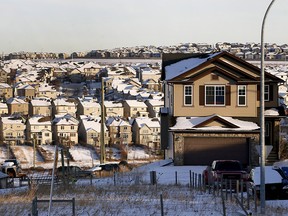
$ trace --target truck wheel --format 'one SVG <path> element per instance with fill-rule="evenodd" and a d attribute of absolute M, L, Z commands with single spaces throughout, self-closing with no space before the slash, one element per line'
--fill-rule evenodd
<path fill-rule="evenodd" d="M 16 177 L 16 175 L 15 171 L 10 170 L 8 171 L 7 172 L 8 176 L 14 178 Z"/>

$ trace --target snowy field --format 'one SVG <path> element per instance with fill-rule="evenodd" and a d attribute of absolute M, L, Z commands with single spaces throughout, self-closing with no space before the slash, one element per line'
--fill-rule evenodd
<path fill-rule="evenodd" d="M 205 167 L 199 166 L 174 166 L 168 161 L 158 161 L 134 169 L 130 172 L 124 173 L 117 173 L 111 177 L 88 179 L 83 179 L 71 184 L 64 184 L 54 185 L 52 196 L 53 200 L 58 199 L 70 200 L 75 197 L 75 215 L 98 215 L 140 216 L 161 215 L 161 210 L 164 216 L 183 216 L 194 215 L 206 216 L 210 215 L 217 216 L 223 215 L 223 205 L 221 196 L 203 190 L 195 186 L 191 187 L 190 183 L 190 172 L 200 175 Z M 39 200 L 49 200 L 50 196 L 50 186 L 43 186 L 29 190 L 25 186 L 21 189 L 7 190 L 0 190 L 1 195 L 0 200 L 0 215 L 17 215 L 21 216 L 31 214 L 32 205 L 32 201 L 36 195 Z M 266 215 L 273 216 L 287 215 L 288 209 L 288 200 L 277 200 L 275 201 L 266 201 Z M 71 203 L 51 203 L 51 215 L 62 216 L 72 215 L 72 207 Z M 240 215 L 244 215 L 243 211 L 235 201 L 228 198 L 225 202 L 225 211 L 227 216 Z M 49 203 L 38 203 L 38 216 L 48 215 L 49 209 Z M 150 183 L 150 171 L 156 171 L 157 185 L 151 185 Z M 255 213 L 254 205 L 251 201 L 250 208 L 254 215 L 261 215 L 258 205 L 258 213 Z M 176 183 L 176 171 L 177 173 L 177 186 Z"/>

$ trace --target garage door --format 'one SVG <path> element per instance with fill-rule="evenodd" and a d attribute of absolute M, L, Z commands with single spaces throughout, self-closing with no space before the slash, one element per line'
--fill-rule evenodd
<path fill-rule="evenodd" d="M 249 144 L 247 138 L 231 138 L 211 137 L 207 138 L 201 137 L 195 137 L 191 138 L 185 138 L 184 145 L 184 165 L 210 165 L 213 160 L 222 159 L 226 159 L 241 160 L 242 164 L 247 165 L 249 161 Z"/>

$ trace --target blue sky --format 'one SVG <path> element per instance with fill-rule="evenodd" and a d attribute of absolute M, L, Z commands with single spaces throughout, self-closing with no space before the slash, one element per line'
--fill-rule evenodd
<path fill-rule="evenodd" d="M 93 49 L 105 49 L 146 45 L 174 45 L 183 42 L 207 43 L 226 42 L 260 42 L 261 23 L 265 12 L 271 0 L 165 0 L 70 0 L 0 0 L 0 52 L 5 53 L 17 51 L 56 52 L 89 51 Z M 276 0 L 268 15 L 265 27 L 265 42 L 274 42 L 280 44 L 288 43 L 286 24 L 288 20 L 288 0 Z"/>

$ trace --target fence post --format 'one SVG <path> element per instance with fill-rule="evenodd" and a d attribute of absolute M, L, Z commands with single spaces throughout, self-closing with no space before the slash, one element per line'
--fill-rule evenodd
<path fill-rule="evenodd" d="M 241 186 L 241 204 L 243 207 L 243 198 L 244 200 L 243 195 L 243 179 L 240 180 L 241 184 L 240 182 Z"/>
<path fill-rule="evenodd" d="M 246 182 L 246 186 L 247 200 L 247 207 L 250 211 L 250 199 L 249 190 L 249 186 L 248 182 Z"/>
<path fill-rule="evenodd" d="M 156 173 L 156 171 L 150 171 L 150 183 L 153 185 L 157 184 Z"/>
<path fill-rule="evenodd" d="M 72 201 L 72 216 L 75 216 L 76 215 L 75 210 L 75 199 L 73 196 Z"/>
<path fill-rule="evenodd" d="M 195 183 L 194 179 L 195 181 L 194 176 L 194 171 L 192 174 L 192 186 L 194 189 L 194 181 Z"/>
<path fill-rule="evenodd" d="M 164 216 L 164 212 L 163 203 L 163 197 L 161 193 L 160 196 L 160 200 L 161 212 L 161 216 Z"/>
<path fill-rule="evenodd" d="M 232 202 L 232 179 L 230 179 L 229 182 L 230 195 L 230 199 Z"/>
<path fill-rule="evenodd" d="M 192 181 L 191 177 L 192 175 L 191 170 L 189 170 L 189 176 L 190 188 L 192 188 Z"/>
<path fill-rule="evenodd" d="M 175 185 L 178 185 L 177 172 L 176 170 L 175 173 Z"/>
<path fill-rule="evenodd" d="M 116 172 L 114 170 L 113 175 L 114 186 L 116 186 Z"/>

